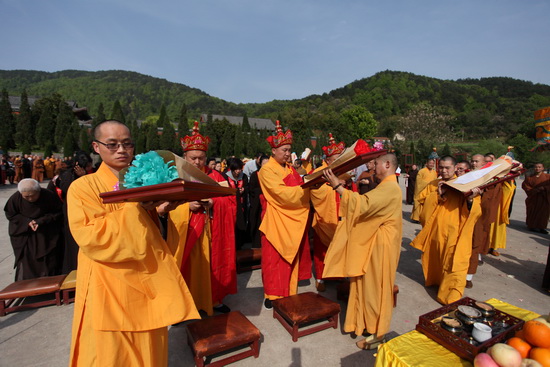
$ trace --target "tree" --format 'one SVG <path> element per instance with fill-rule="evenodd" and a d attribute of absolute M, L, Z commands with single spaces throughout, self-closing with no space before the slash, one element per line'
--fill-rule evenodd
<path fill-rule="evenodd" d="M 446 143 L 443 148 L 441 152 L 440 156 L 452 155 L 452 153 L 449 145 Z"/>
<path fill-rule="evenodd" d="M 94 127 L 101 122 L 105 121 L 107 119 L 104 111 L 104 107 L 103 103 L 100 103 L 98 107 L 98 111 L 97 115 L 93 118 L 93 124 L 92 126 Z"/>
<path fill-rule="evenodd" d="M 172 123 L 169 122 L 163 129 L 162 135 L 160 136 L 159 143 L 160 149 L 173 151 L 176 146 L 175 142 L 176 138 L 175 129 Z"/>
<path fill-rule="evenodd" d="M 80 131 L 79 144 L 80 150 L 81 150 L 87 153 L 90 153 L 91 147 L 91 141 L 88 133 L 87 128 L 81 128 Z"/>
<path fill-rule="evenodd" d="M 40 115 L 36 128 L 36 141 L 39 147 L 44 148 L 48 145 L 50 145 L 52 140 L 52 132 L 56 132 L 56 127 L 55 110 L 57 106 L 53 106 L 52 103 L 46 103 L 42 109 Z"/>
<path fill-rule="evenodd" d="M 157 150 L 160 148 L 159 143 L 158 129 L 156 125 L 149 125 L 151 126 L 147 126 L 146 143 L 145 147 L 146 151 Z"/>
<path fill-rule="evenodd" d="M 0 102 L 0 146 L 7 151 L 10 148 L 14 147 L 13 135 L 15 130 L 15 120 L 9 99 L 8 91 L 4 88 L 1 93 L 2 95 Z"/>
<path fill-rule="evenodd" d="M 26 90 L 24 90 L 21 96 L 21 100 L 19 112 L 17 119 L 15 141 L 17 146 L 19 146 L 21 150 L 24 150 L 29 154 L 33 143 L 34 129 L 32 125 L 32 120 L 31 109 L 29 104 Z"/>
<path fill-rule="evenodd" d="M 438 111 L 438 110 L 427 103 L 421 103 L 412 107 L 405 115 L 400 118 L 400 130 L 405 139 L 409 141 L 428 140 L 426 141 L 446 142 L 452 137 L 447 126 L 453 120 L 452 116 L 446 115 Z"/>
<path fill-rule="evenodd" d="M 113 105 L 112 113 L 111 115 L 111 119 L 117 120 L 125 124 L 126 123 L 125 119 L 125 115 L 123 111 L 120 103 L 119 100 L 116 100 Z"/>
<path fill-rule="evenodd" d="M 235 126 L 235 131 L 233 153 L 237 158 L 241 158 L 243 154 L 244 146 L 244 137 L 245 133 L 243 133 L 242 128 L 242 124 L 241 126 Z"/>
<path fill-rule="evenodd" d="M 361 106 L 351 105 L 343 110 L 340 115 L 342 121 L 351 133 L 353 140 L 364 139 L 374 136 L 377 132 L 378 124 L 371 113 L 366 108 Z"/>
<path fill-rule="evenodd" d="M 74 142 L 78 141 L 78 134 L 76 137 L 74 136 L 75 128 L 78 124 L 75 117 L 71 107 L 65 102 L 61 101 L 59 104 L 59 110 L 56 123 L 54 140 L 57 146 L 58 147 L 65 146 L 65 137 L 68 136 Z"/>
<path fill-rule="evenodd" d="M 243 115 L 243 119 L 241 127 L 241 131 L 244 132 L 249 132 L 251 131 L 251 127 L 249 122 L 247 112 L 245 111 Z"/>
<path fill-rule="evenodd" d="M 72 157 L 74 153 L 76 147 L 75 146 L 75 139 L 73 138 L 71 133 L 67 133 L 64 138 L 63 145 L 63 155 L 66 157 Z"/>

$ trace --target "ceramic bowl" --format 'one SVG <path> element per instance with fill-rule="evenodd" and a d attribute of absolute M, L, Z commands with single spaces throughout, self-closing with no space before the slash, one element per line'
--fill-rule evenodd
<path fill-rule="evenodd" d="M 477 322 L 473 324 L 472 335 L 475 340 L 481 343 L 491 338 L 492 336 L 492 329 L 491 327 L 487 325 L 482 323 Z"/>

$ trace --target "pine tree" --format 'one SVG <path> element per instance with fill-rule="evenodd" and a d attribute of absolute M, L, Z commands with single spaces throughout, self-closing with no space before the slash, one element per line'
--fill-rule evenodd
<path fill-rule="evenodd" d="M 157 121 L 157 126 L 160 127 L 164 128 L 169 123 L 169 119 L 166 112 L 166 108 L 164 104 L 164 102 L 161 106 L 159 117 Z"/>
<path fill-rule="evenodd" d="M 52 139 L 52 133 L 55 131 L 56 127 L 55 111 L 56 107 L 52 105 L 51 101 L 47 101 L 41 110 L 40 115 L 38 122 L 36 126 L 36 143 L 40 148 L 44 148 L 49 145 Z"/>
<path fill-rule="evenodd" d="M 142 125 L 133 136 L 134 139 L 136 143 L 135 150 L 135 154 L 140 154 L 145 152 L 146 150 L 146 128 Z"/>
<path fill-rule="evenodd" d="M 107 119 L 104 111 L 104 107 L 103 103 L 100 103 L 98 107 L 98 109 L 97 116 L 93 118 L 93 124 L 92 126 L 94 127 L 101 122 L 105 121 Z"/>
<path fill-rule="evenodd" d="M 125 116 L 120 103 L 118 100 L 116 100 L 113 105 L 113 107 L 111 117 L 113 119 L 121 122 L 125 124 L 126 123 Z"/>
<path fill-rule="evenodd" d="M 68 134 L 71 139 L 78 140 L 73 138 L 73 128 L 77 123 L 76 119 L 72 110 L 70 106 L 68 106 L 66 102 L 62 101 L 59 104 L 59 110 L 56 123 L 54 140 L 57 147 L 65 146 L 65 138 Z"/>
<path fill-rule="evenodd" d="M 159 142 L 158 129 L 156 125 L 152 125 L 147 127 L 146 142 L 146 146 L 145 144 L 146 151 L 157 150 L 159 149 Z"/>
<path fill-rule="evenodd" d="M 178 127 L 177 125 L 179 139 L 180 138 L 184 137 L 187 133 L 190 127 L 189 125 L 187 113 L 187 107 L 185 103 L 183 103 L 181 107 L 177 122 L 178 122 Z"/>
<path fill-rule="evenodd" d="M 160 149 L 173 151 L 176 145 L 175 144 L 176 135 L 175 133 L 175 129 L 172 123 L 168 122 L 168 123 L 163 129 L 162 135 L 160 137 Z"/>
<path fill-rule="evenodd" d="M 26 90 L 24 90 L 21 96 L 21 100 L 19 112 L 17 119 L 15 139 L 16 145 L 21 147 L 21 149 L 26 151 L 30 153 L 32 145 L 34 133 L 32 122 L 31 109 L 28 100 L 28 96 Z"/>
<path fill-rule="evenodd" d="M 9 99 L 8 93 L 6 89 L 2 89 L 2 96 L 0 102 L 0 146 L 6 151 L 10 148 L 14 147 L 13 136 L 15 129 L 15 120 Z"/>
<path fill-rule="evenodd" d="M 71 132 L 65 135 L 63 143 L 63 153 L 64 157 L 72 157 L 74 153 L 75 149 L 75 141 L 72 136 Z"/>
<path fill-rule="evenodd" d="M 81 128 L 80 130 L 79 145 L 79 149 L 87 153 L 90 153 L 91 147 L 91 141 L 88 133 L 87 128 Z"/>
<path fill-rule="evenodd" d="M 251 127 L 248 118 L 247 113 L 245 110 L 243 117 L 242 125 L 241 126 L 241 130 L 244 132 L 249 132 L 251 131 Z"/>
<path fill-rule="evenodd" d="M 244 147 L 245 141 L 244 143 L 244 138 L 247 134 L 242 132 L 242 125 L 240 126 L 236 126 L 235 130 L 234 143 L 233 153 L 235 157 L 240 158 L 243 156 Z"/>

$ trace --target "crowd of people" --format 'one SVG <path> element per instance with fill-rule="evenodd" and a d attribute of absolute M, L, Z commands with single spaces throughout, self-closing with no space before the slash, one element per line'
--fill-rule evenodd
<path fill-rule="evenodd" d="M 314 278 L 317 290 L 322 293 L 328 280 L 349 281 L 349 294 L 344 331 L 365 336 L 355 344 L 361 349 L 372 349 L 383 343 L 389 330 L 393 309 L 393 291 L 402 242 L 402 194 L 397 180 L 398 164 L 395 154 L 384 153 L 350 173 L 335 176 L 330 165 L 346 150 L 345 144 L 329 136 L 329 144 L 323 148 L 324 160 L 314 168 L 309 160 L 292 158 L 292 131 L 284 131 L 278 121 L 274 134 L 267 139 L 271 154 L 260 153 L 246 163 L 235 157 L 222 161 L 206 157 L 210 138 L 202 135 L 196 122 L 191 134 L 181 138 L 184 159 L 192 170 L 222 185 L 234 188 L 237 195 L 194 201 L 133 202 L 104 204 L 98 194 L 116 189 L 123 178 L 121 173 L 134 160 L 134 142 L 127 126 L 117 120 L 107 120 L 94 127 L 92 146 L 103 162 L 94 169 L 89 155 L 80 152 L 56 171 L 52 159 L 32 158 L 37 176 L 18 179 L 18 191 L 8 201 L 5 208 L 15 255 L 16 280 L 58 274 L 78 269 L 70 365 L 89 365 L 96 361 L 109 365 L 167 365 L 167 326 L 187 320 L 230 312 L 223 298 L 237 292 L 236 252 L 244 246 L 261 247 L 263 307 L 271 310 L 273 300 L 297 294 L 299 280 Z M 426 286 L 439 285 L 437 300 L 444 305 L 460 299 L 485 255 L 497 256 L 506 245 L 506 230 L 516 182 L 507 181 L 483 190 L 474 187 L 467 196 L 448 187 L 445 183 L 472 170 L 482 169 L 496 160 L 493 154 L 475 155 L 468 161 L 457 162 L 451 155 L 429 160 L 420 171 L 412 164 L 406 175 L 406 203 L 413 205 L 411 220 L 423 226 L 411 245 L 422 251 L 422 265 Z M 523 186 L 527 194 L 527 225 L 531 230 L 545 233 L 549 215 L 550 177 L 538 163 L 533 176 L 525 180 Z M 324 181 L 307 188 L 302 187 L 304 175 L 322 172 Z M 40 187 L 40 170 L 50 180 L 49 190 Z M 513 162 L 510 157 L 502 156 L 498 159 Z"/>

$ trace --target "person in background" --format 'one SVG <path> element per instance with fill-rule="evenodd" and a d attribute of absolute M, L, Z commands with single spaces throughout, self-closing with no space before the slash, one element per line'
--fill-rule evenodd
<path fill-rule="evenodd" d="M 414 201 L 413 201 L 416 182 L 416 178 L 418 173 L 418 167 L 416 164 L 412 164 L 406 178 L 406 203 L 409 205 L 413 205 Z"/>
<path fill-rule="evenodd" d="M 252 173 L 249 182 L 249 196 L 250 208 L 248 218 L 249 218 L 248 225 L 249 236 L 252 242 L 252 248 L 261 248 L 261 232 L 258 230 L 263 216 L 262 209 L 262 200 L 265 207 L 265 199 L 263 196 L 261 187 L 259 183 L 258 174 L 261 168 L 269 159 L 269 157 L 263 154 L 260 158 L 260 169 Z"/>
<path fill-rule="evenodd" d="M 550 215 L 550 174 L 544 172 L 545 169 L 543 163 L 537 162 L 534 166 L 534 172 L 531 176 L 526 177 L 522 185 L 523 190 L 527 193 L 527 197 L 525 201 L 527 214 L 526 219 L 526 223 L 527 227 L 530 231 L 537 232 L 544 234 L 549 234 L 546 229 Z"/>
<path fill-rule="evenodd" d="M 424 168 L 423 168 L 418 172 L 416 181 L 415 186 L 415 191 L 413 201 L 413 209 L 411 215 L 411 221 L 419 224 L 422 210 L 422 204 L 418 201 L 418 197 L 420 194 L 428 184 L 437 178 L 437 172 L 435 169 L 435 159 L 428 159 L 428 160 Z"/>
<path fill-rule="evenodd" d="M 226 174 L 229 180 L 230 187 L 234 188 L 238 191 L 235 198 L 236 204 L 236 214 L 235 237 L 235 244 L 237 249 L 242 248 L 246 238 L 246 232 L 248 220 L 249 192 L 249 181 L 247 176 L 243 172 L 243 163 L 239 158 L 234 158 L 229 161 L 228 170 Z"/>

